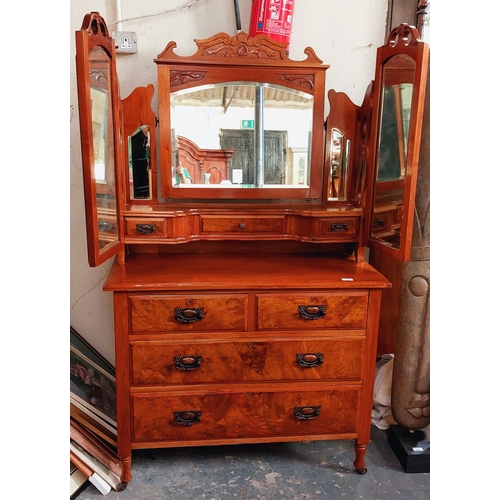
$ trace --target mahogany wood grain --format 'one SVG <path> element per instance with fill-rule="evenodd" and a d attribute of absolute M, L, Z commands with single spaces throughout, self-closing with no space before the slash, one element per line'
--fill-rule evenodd
<path fill-rule="evenodd" d="M 123 465 L 123 481 L 128 482 L 132 479 L 131 470 L 130 434 L 131 430 L 130 423 L 130 412 L 129 383 L 130 377 L 128 359 L 129 354 L 128 331 L 127 298 L 127 294 L 123 293 L 113 293 L 114 309 L 116 382 L 116 395 L 117 445 L 117 454 Z"/>
<path fill-rule="evenodd" d="M 379 251 L 376 248 L 370 251 L 370 263 L 388 278 L 392 282 L 392 287 L 383 291 L 380 317 L 379 336 L 377 350 L 377 356 L 382 356 L 389 353 L 394 354 L 396 347 L 397 330 L 399 321 L 399 306 L 401 294 L 401 286 L 402 262 L 395 257 Z"/>
<path fill-rule="evenodd" d="M 107 291 L 177 291 L 236 290 L 247 289 L 264 290 L 303 289 L 334 290 L 340 288 L 344 290 L 357 289 L 390 288 L 390 282 L 367 263 L 360 263 L 332 258 L 327 255 L 307 255 L 303 256 L 295 254 L 262 255 L 256 254 L 252 255 L 236 254 L 211 255 L 208 262 L 198 254 L 153 254 L 144 259 L 139 255 L 130 255 L 124 266 L 113 264 L 103 289 Z"/>

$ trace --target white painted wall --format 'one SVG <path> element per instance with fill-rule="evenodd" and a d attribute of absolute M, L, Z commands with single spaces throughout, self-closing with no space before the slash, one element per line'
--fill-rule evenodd
<path fill-rule="evenodd" d="M 111 32 L 116 30 L 115 21 L 130 19 L 121 23 L 121 31 L 132 31 L 137 34 L 138 52 L 134 54 L 119 54 L 117 64 L 122 98 L 126 98 L 135 87 L 150 84 L 157 86 L 157 67 L 153 60 L 170 41 L 176 41 L 178 55 L 190 55 L 197 49 L 193 39 L 203 39 L 220 32 L 236 34 L 233 0 L 150 0 L 144 3 L 133 0 L 71 0 L 70 17 L 70 68 L 71 84 L 70 166 L 71 228 L 70 232 L 71 324 L 109 360 L 114 363 L 113 317 L 112 294 L 101 290 L 110 265 L 110 261 L 97 268 L 89 268 L 87 261 L 87 254 L 80 141 L 79 136 L 78 109 L 75 70 L 75 42 L 74 32 L 80 28 L 84 16 L 87 12 L 98 11 L 105 19 Z M 356 105 L 362 104 L 367 86 L 374 77 L 377 47 L 384 44 L 387 0 L 296 0 L 290 47 L 290 58 L 298 60 L 305 59 L 304 49 L 310 45 L 324 64 L 330 65 L 327 75 L 326 88 L 346 93 Z M 248 32 L 252 0 L 239 0 L 242 31 Z M 192 7 L 163 14 L 188 4 Z M 328 111 L 328 101 L 326 97 L 325 118 Z M 157 106 L 156 94 L 152 105 Z"/>

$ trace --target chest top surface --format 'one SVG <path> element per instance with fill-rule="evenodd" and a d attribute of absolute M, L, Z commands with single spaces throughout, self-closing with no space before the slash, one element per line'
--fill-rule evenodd
<path fill-rule="evenodd" d="M 219 255 L 215 254 L 150 254 L 146 258 L 142 255 L 130 256 L 124 265 L 113 264 L 104 287 L 105 291 L 151 291 L 224 290 L 252 289 L 259 290 L 309 289 L 344 289 L 389 288 L 391 283 L 369 264 L 331 258 L 327 256 L 287 254 L 266 255 L 240 254 Z"/>

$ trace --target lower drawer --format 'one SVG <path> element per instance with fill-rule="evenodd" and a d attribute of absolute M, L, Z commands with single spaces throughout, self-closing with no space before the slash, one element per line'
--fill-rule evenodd
<path fill-rule="evenodd" d="M 356 420 L 359 401 L 360 386 L 340 387 L 309 390 L 304 386 L 299 390 L 283 386 L 279 389 L 253 391 L 250 386 L 245 390 L 217 393 L 200 390 L 181 393 L 137 393 L 132 395 L 132 440 L 133 444 L 162 443 L 167 447 L 169 443 L 196 442 L 218 440 L 297 436 L 312 437 L 316 435 L 352 434 L 356 432 Z"/>
<path fill-rule="evenodd" d="M 131 344 L 132 376 L 131 381 L 132 385 L 160 385 L 255 381 L 306 380 L 348 380 L 352 381 L 361 379 L 365 338 L 360 338 L 295 340 L 289 339 L 261 341 L 252 339 L 245 341 L 218 341 L 204 342 L 198 341 L 189 343 L 160 341 L 136 341 Z"/>

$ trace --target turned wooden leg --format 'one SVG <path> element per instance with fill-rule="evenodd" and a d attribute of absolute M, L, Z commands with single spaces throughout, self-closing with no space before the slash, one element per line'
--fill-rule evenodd
<path fill-rule="evenodd" d="M 122 482 L 125 486 L 122 488 L 124 489 L 127 483 L 131 481 L 132 477 L 131 472 L 131 456 L 121 459 L 122 467 L 123 467 L 122 478 Z"/>
<path fill-rule="evenodd" d="M 355 457 L 354 466 L 359 474 L 365 474 L 367 471 L 364 460 L 367 448 L 366 444 L 361 445 L 356 442 L 355 449 Z"/>

